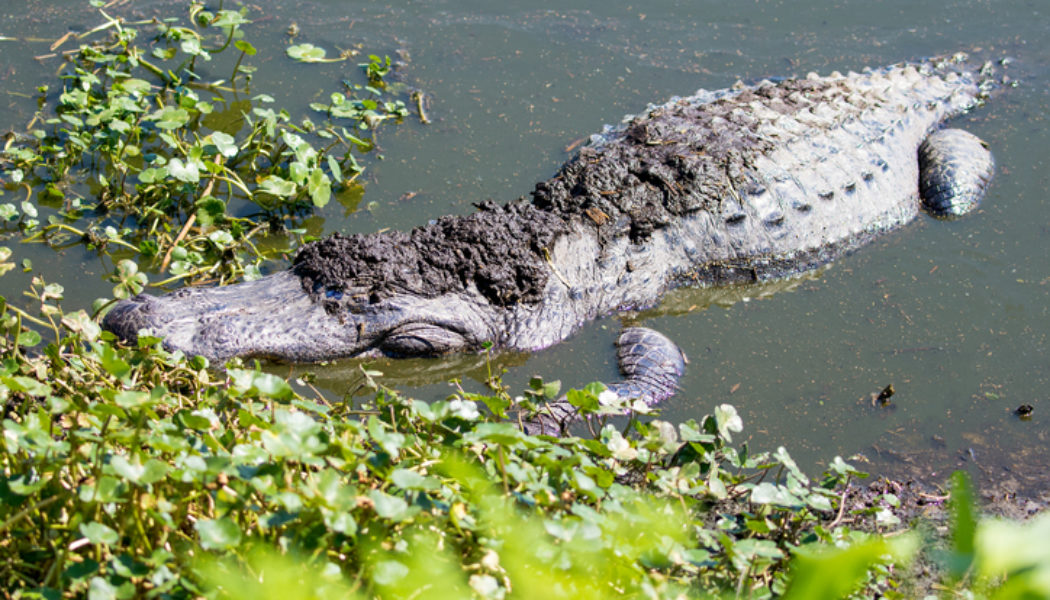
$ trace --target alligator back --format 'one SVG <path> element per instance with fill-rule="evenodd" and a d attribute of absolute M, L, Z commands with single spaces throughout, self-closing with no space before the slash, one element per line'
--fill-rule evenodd
<path fill-rule="evenodd" d="M 626 236 L 632 245 L 648 243 L 655 232 L 665 229 L 684 256 L 681 261 L 669 261 L 675 271 L 706 282 L 774 277 L 814 267 L 884 231 L 913 219 L 918 212 L 918 145 L 940 122 L 981 102 L 988 84 L 983 76 L 962 66 L 962 56 L 854 73 L 768 81 L 670 100 L 601 133 L 552 179 L 536 185 L 532 204 L 544 209 L 578 216 L 580 221 L 594 226 L 604 247 L 622 247 L 612 241 Z M 690 231 L 680 231 L 681 223 L 688 222 Z"/>

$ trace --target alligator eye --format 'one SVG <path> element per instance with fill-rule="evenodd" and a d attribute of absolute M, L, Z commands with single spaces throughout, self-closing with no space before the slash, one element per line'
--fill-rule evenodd
<path fill-rule="evenodd" d="M 342 299 L 343 295 L 344 295 L 342 290 L 337 288 L 329 288 L 325 290 L 325 297 L 329 299 L 338 300 Z"/>

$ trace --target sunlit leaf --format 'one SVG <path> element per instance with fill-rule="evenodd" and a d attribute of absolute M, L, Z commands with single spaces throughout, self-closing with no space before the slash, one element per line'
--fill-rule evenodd
<path fill-rule="evenodd" d="M 215 131 L 210 134 L 209 138 L 223 156 L 228 157 L 232 157 L 236 155 L 238 151 L 238 147 L 235 142 L 235 138 L 232 136 L 220 131 Z"/>
<path fill-rule="evenodd" d="M 196 522 L 195 526 L 200 538 L 200 543 L 203 548 L 211 550 L 222 550 L 230 548 L 240 543 L 242 536 L 241 530 L 235 522 L 228 518 L 221 518 L 213 520 L 201 520 Z"/>
<path fill-rule="evenodd" d="M 161 109 L 150 114 L 146 118 L 153 121 L 158 128 L 165 130 L 173 130 L 183 126 L 189 121 L 189 114 L 185 109 L 171 106 L 166 106 Z"/>
<path fill-rule="evenodd" d="M 727 441 L 732 441 L 731 432 L 739 432 L 743 430 L 743 422 L 736 410 L 732 405 L 726 404 L 722 404 L 715 408 L 715 417 L 717 424 L 719 435 Z"/>
<path fill-rule="evenodd" d="M 280 177 L 272 175 L 262 180 L 259 185 L 259 190 L 276 196 L 285 197 L 294 195 L 296 191 L 296 185 L 292 182 L 286 180 Z"/>
<path fill-rule="evenodd" d="M 855 590 L 872 566 L 891 560 L 900 563 L 909 561 L 917 550 L 919 543 L 918 537 L 913 534 L 905 534 L 898 537 L 888 539 L 876 537 L 867 541 L 855 543 L 845 548 L 835 548 L 810 546 L 797 549 L 795 558 L 792 562 L 792 576 L 788 591 L 783 595 L 784 600 L 807 600 L 817 598 L 843 598 Z"/>
<path fill-rule="evenodd" d="M 201 177 L 196 163 L 192 161 L 184 162 L 178 158 L 172 158 L 169 162 L 167 168 L 168 172 L 176 179 L 188 183 L 197 183 Z"/>
<path fill-rule="evenodd" d="M 308 184 L 308 190 L 314 205 L 319 208 L 323 207 L 328 203 L 331 196 L 331 182 L 328 176 L 319 168 L 315 168 L 310 172 Z"/>
<path fill-rule="evenodd" d="M 94 522 L 84 523 L 79 525 L 80 532 L 87 538 L 89 542 L 95 545 L 112 545 L 119 541 L 119 537 L 116 531 L 102 523 Z"/>
<path fill-rule="evenodd" d="M 317 62 L 325 59 L 326 51 L 322 48 L 307 43 L 294 45 L 287 48 L 286 52 L 289 57 L 302 62 Z"/>

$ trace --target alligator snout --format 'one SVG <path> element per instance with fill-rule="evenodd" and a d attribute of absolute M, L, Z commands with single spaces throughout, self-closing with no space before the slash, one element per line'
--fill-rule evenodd
<path fill-rule="evenodd" d="M 349 319 L 328 313 L 304 291 L 299 278 L 290 271 L 284 271 L 261 279 L 230 286 L 210 288 L 185 288 L 161 297 L 141 294 L 117 303 L 102 321 L 103 327 L 127 342 L 135 342 L 143 329 L 164 339 L 164 347 L 170 351 L 182 350 L 185 354 L 203 356 L 214 362 L 220 362 L 235 356 L 268 358 L 293 361 L 314 361 L 338 355 L 351 355 L 361 350 L 356 328 Z"/>
<path fill-rule="evenodd" d="M 120 301 L 107 313 L 102 322 L 102 326 L 120 338 L 132 343 L 136 342 L 139 330 L 152 328 L 150 314 L 156 301 L 152 295 L 140 294 L 131 298 Z"/>

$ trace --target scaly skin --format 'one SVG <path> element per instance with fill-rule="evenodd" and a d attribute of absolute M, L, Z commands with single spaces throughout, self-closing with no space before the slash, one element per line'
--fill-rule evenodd
<path fill-rule="evenodd" d="M 980 140 L 961 132 L 930 134 L 948 118 L 980 103 L 990 82 L 953 59 L 869 71 L 761 83 L 671 100 L 600 134 L 550 180 L 537 184 L 534 194 L 503 207 L 488 205 L 468 217 L 447 217 L 413 231 L 331 238 L 303 248 L 290 271 L 226 288 L 180 290 L 160 298 L 142 295 L 120 303 L 104 318 L 104 327 L 131 341 L 143 327 L 164 338 L 166 347 L 220 361 L 236 356 L 311 362 L 367 354 L 422 355 L 479 350 L 486 341 L 499 348 L 536 350 L 561 341 L 589 319 L 620 310 L 654 305 L 669 288 L 684 284 L 708 285 L 789 276 L 815 267 L 915 218 L 920 208 L 920 145 L 927 210 L 939 215 L 964 212 L 975 206 L 993 170 L 991 156 Z M 653 399 L 667 395 L 662 385 L 646 383 L 647 368 L 628 376 L 623 390 Z"/>

